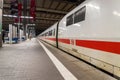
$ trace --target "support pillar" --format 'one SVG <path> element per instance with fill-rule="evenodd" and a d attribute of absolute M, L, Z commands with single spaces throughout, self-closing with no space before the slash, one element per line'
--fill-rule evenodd
<path fill-rule="evenodd" d="M 2 47 L 2 35 L 0 33 L 0 47 Z"/>
<path fill-rule="evenodd" d="M 28 0 L 23 0 L 23 8 L 24 6 L 23 11 L 23 15 L 26 16 L 27 16 L 27 6 Z M 26 28 L 27 20 L 25 18 L 23 21 L 23 30 L 25 38 L 26 39 L 27 39 L 26 32 L 27 32 Z"/>
<path fill-rule="evenodd" d="M 3 6 L 3 0 L 0 0 L 0 47 L 2 47 L 2 18 Z"/>

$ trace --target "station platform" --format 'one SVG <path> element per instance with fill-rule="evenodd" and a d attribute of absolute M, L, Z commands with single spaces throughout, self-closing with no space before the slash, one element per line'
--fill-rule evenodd
<path fill-rule="evenodd" d="M 0 80 L 118 80 L 101 71 L 89 65 L 82 61 L 71 56 L 60 50 L 50 45 L 40 41 L 36 39 L 32 39 L 21 43 L 19 44 L 4 44 L 2 48 L 0 48 Z"/>

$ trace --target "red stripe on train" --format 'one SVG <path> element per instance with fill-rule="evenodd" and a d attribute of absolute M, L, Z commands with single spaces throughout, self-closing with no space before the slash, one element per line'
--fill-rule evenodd
<path fill-rule="evenodd" d="M 44 38 L 46 39 L 54 41 L 56 41 L 56 38 Z"/>
<path fill-rule="evenodd" d="M 58 39 L 58 41 L 63 43 L 70 44 L 70 40 L 68 39 Z M 56 41 L 56 38 L 44 38 L 46 39 L 54 41 Z"/>
<path fill-rule="evenodd" d="M 70 44 L 70 39 L 58 39 L 59 42 L 64 42 L 62 43 Z"/>
<path fill-rule="evenodd" d="M 85 40 L 76 40 L 76 46 L 80 46 L 89 48 L 103 51 L 110 52 L 117 54 L 120 54 L 120 42 L 113 42 L 103 41 L 99 41 Z M 70 39 L 58 39 L 58 41 L 63 43 L 70 44 Z M 50 40 L 56 41 L 56 39 L 54 38 L 46 38 Z"/>
<path fill-rule="evenodd" d="M 104 51 L 108 52 L 117 53 L 115 54 L 120 54 L 120 42 L 113 42 L 101 41 L 97 41 L 83 40 L 76 40 L 76 45 L 79 46 L 90 48 Z"/>

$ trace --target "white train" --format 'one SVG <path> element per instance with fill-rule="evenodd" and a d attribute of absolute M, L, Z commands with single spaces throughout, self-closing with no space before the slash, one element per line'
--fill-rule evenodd
<path fill-rule="evenodd" d="M 40 34 L 39 38 L 63 50 L 68 52 L 73 55 L 86 61 L 108 72 L 116 76 L 120 77 L 120 0 L 87 0 L 73 10 L 65 16 L 63 18 L 61 21 L 55 24 L 48 29 L 42 33 Z"/>

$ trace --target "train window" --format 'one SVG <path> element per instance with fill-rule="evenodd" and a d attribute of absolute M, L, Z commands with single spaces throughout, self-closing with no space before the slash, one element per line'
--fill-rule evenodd
<path fill-rule="evenodd" d="M 85 20 L 86 7 L 87 6 L 82 7 L 81 9 L 76 12 L 75 11 L 74 18 L 74 23 L 80 22 L 84 20 Z"/>
<path fill-rule="evenodd" d="M 45 36 L 47 36 L 47 33 L 45 33 Z"/>
<path fill-rule="evenodd" d="M 47 31 L 46 36 L 49 36 L 49 33 Z"/>
<path fill-rule="evenodd" d="M 52 29 L 50 32 L 50 36 L 54 35 L 53 34 L 52 31 L 53 33 Z"/>
<path fill-rule="evenodd" d="M 49 37 L 50 35 L 50 30 L 48 35 Z"/>
<path fill-rule="evenodd" d="M 52 30 L 52 36 L 54 36 L 54 30 Z"/>
<path fill-rule="evenodd" d="M 67 22 L 66 26 L 70 26 L 69 25 L 73 24 L 73 14 L 67 17 Z"/>
<path fill-rule="evenodd" d="M 52 31 L 53 30 L 49 31 L 49 36 L 52 36 Z"/>
<path fill-rule="evenodd" d="M 51 32 L 50 34 L 50 30 L 48 36 L 50 36 Z"/>
<path fill-rule="evenodd" d="M 53 36 L 55 36 L 55 30 L 54 28 Z"/>

